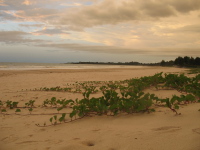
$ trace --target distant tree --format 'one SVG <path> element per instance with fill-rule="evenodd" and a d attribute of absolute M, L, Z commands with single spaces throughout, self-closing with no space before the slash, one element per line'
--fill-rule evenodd
<path fill-rule="evenodd" d="M 184 64 L 184 58 L 183 58 L 179 56 L 179 57 L 175 59 L 174 64 L 176 65 L 183 66 Z"/>
<path fill-rule="evenodd" d="M 192 56 L 189 61 L 190 66 L 191 65 L 195 65 L 195 62 L 194 64 L 195 60 Z"/>
<path fill-rule="evenodd" d="M 174 65 L 174 61 L 172 60 L 168 62 L 169 67 L 170 66 L 173 66 Z"/>
<path fill-rule="evenodd" d="M 187 65 L 185 66 L 190 65 L 189 62 L 190 64 L 190 57 L 186 56 L 182 59 L 184 59 L 184 65 Z"/>
<path fill-rule="evenodd" d="M 200 66 L 200 57 L 196 57 L 196 58 L 186 56 L 184 57 L 180 57 L 179 55 L 179 57 L 175 59 L 174 64 L 182 67 L 183 66 L 189 67 L 194 66 Z"/>
<path fill-rule="evenodd" d="M 166 64 L 166 63 L 163 59 L 160 64 L 161 66 L 165 66 Z"/>
<path fill-rule="evenodd" d="M 198 57 L 196 57 L 194 61 L 195 66 L 196 65 L 200 65 L 200 58 Z"/>

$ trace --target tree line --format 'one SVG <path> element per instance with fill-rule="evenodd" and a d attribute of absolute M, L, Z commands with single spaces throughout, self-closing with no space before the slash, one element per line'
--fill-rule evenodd
<path fill-rule="evenodd" d="M 109 65 L 132 65 L 149 66 L 171 66 L 188 67 L 200 67 L 200 57 L 193 58 L 193 57 L 186 56 L 182 57 L 180 56 L 178 57 L 174 60 L 167 61 L 163 60 L 161 62 L 153 63 L 148 63 L 132 62 L 134 61 L 130 62 L 116 62 L 118 63 L 114 62 L 81 62 L 71 63 L 74 64 L 92 64 Z"/>
<path fill-rule="evenodd" d="M 196 58 L 186 56 L 184 57 L 179 57 L 181 56 L 177 57 L 174 61 L 166 61 L 162 60 L 160 64 L 162 66 L 172 66 L 174 65 L 182 67 L 199 67 L 200 65 L 200 57 L 196 57 Z"/>

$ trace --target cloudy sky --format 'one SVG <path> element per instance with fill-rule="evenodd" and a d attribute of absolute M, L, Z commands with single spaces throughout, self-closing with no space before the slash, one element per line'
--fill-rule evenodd
<path fill-rule="evenodd" d="M 157 62 L 163 60 L 171 60 L 179 56 L 186 56 L 200 57 L 200 0 L 0 0 L 0 62 L 49 62 L 56 63 L 86 61 L 97 61 L 101 62 L 105 61 L 122 62 L 128 61 L 151 62 Z"/>

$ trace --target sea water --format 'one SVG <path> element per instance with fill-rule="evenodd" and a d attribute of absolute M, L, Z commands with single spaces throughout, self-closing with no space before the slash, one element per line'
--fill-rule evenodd
<path fill-rule="evenodd" d="M 50 69 L 96 69 L 113 68 L 143 68 L 146 66 L 138 66 L 120 65 L 111 65 L 93 64 L 74 64 L 66 63 L 68 64 L 60 63 L 61 64 L 57 63 L 0 63 L 0 70 L 33 70 Z"/>

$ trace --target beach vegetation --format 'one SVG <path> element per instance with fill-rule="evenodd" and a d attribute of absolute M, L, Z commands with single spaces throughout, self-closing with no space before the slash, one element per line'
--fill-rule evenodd
<path fill-rule="evenodd" d="M 33 109 L 32 107 L 28 109 L 30 114 L 32 113 Z"/>
<path fill-rule="evenodd" d="M 35 100 L 29 100 L 29 102 L 25 103 L 25 107 L 31 108 L 34 107 Z"/>
<path fill-rule="evenodd" d="M 11 109 L 16 108 L 19 102 L 18 102 L 7 100 L 6 103 L 6 107 L 9 107 Z"/>
<path fill-rule="evenodd" d="M 156 74 L 152 76 L 146 76 L 139 78 L 134 78 L 125 80 L 117 81 L 94 81 L 76 82 L 72 84 L 66 84 L 66 87 L 62 87 L 58 86 L 54 87 L 46 87 L 32 90 L 47 92 L 53 91 L 56 92 L 73 92 L 82 94 L 82 98 L 70 99 L 58 99 L 55 97 L 50 98 L 43 101 L 42 106 L 57 110 L 57 113 L 53 113 L 49 120 L 51 124 L 49 125 L 41 125 L 46 127 L 52 125 L 57 125 L 63 123 L 68 123 L 75 120 L 82 119 L 83 117 L 99 115 L 115 116 L 119 114 L 147 113 L 156 112 L 156 107 L 164 107 L 168 108 L 177 115 L 180 115 L 179 110 L 181 105 L 200 102 L 200 76 L 198 73 L 192 77 L 190 77 L 184 74 L 163 74 L 162 72 Z M 146 92 L 147 89 L 156 90 L 176 90 L 181 94 L 178 96 L 173 94 L 172 97 L 161 98 L 152 93 Z M 16 108 L 15 114 L 16 113 L 21 111 L 18 106 L 18 102 L 15 102 L 7 100 L 6 102 L 0 101 L 0 106 L 2 114 L 8 110 L 5 109 L 9 108 L 11 109 Z M 28 108 L 30 114 L 32 114 L 33 108 L 38 108 L 35 105 L 35 100 L 29 100 L 26 104 L 24 108 Z M 93 96 L 96 93 L 101 96 Z M 61 109 L 63 113 L 60 113 Z M 38 123 L 37 126 L 41 126 Z"/>
<path fill-rule="evenodd" d="M 3 113 L 7 112 L 7 110 L 5 109 L 1 109 L 2 114 Z"/>
<path fill-rule="evenodd" d="M 17 108 L 15 111 L 15 115 L 17 112 L 21 112 L 21 109 Z"/>

